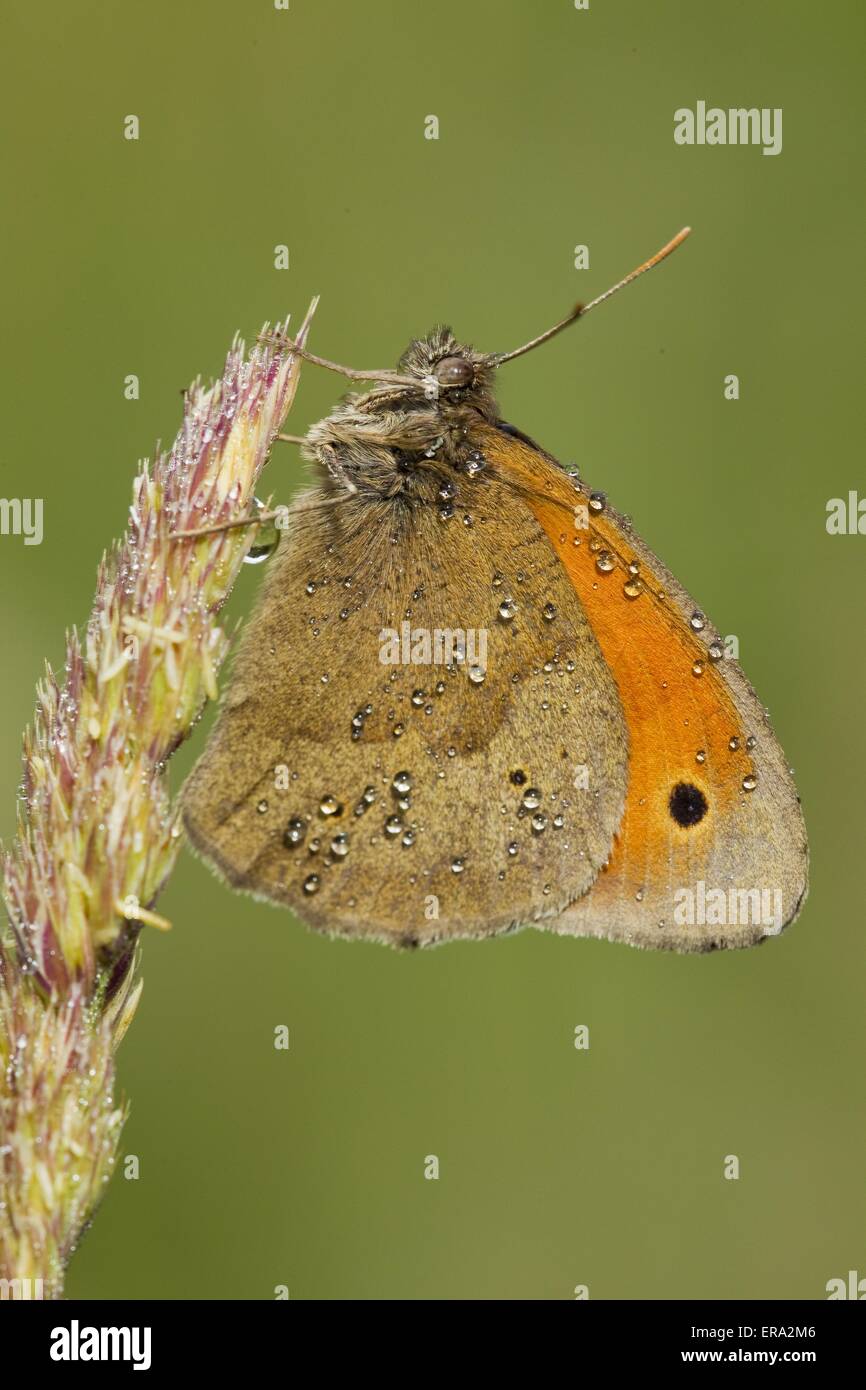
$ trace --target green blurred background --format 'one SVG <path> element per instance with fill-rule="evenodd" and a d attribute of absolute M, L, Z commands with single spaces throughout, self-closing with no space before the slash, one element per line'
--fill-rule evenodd
<path fill-rule="evenodd" d="M 323 295 L 311 345 L 326 356 L 365 367 L 391 364 L 410 337 L 442 319 L 485 350 L 512 348 L 643 259 L 687 221 L 695 234 L 671 262 L 583 325 L 501 374 L 502 411 L 624 508 L 724 633 L 738 634 L 743 665 L 769 707 L 802 792 L 813 852 L 812 893 L 799 923 L 760 951 L 683 959 L 536 933 L 410 955 L 315 937 L 287 915 L 231 894 L 186 854 L 159 904 L 176 930 L 145 939 L 143 1006 L 120 1054 L 120 1081 L 133 1106 L 122 1149 L 140 1156 L 140 1181 L 117 1176 L 70 1272 L 70 1297 L 267 1298 L 283 1283 L 295 1298 L 568 1299 L 581 1282 L 594 1298 L 822 1298 L 828 1278 L 866 1268 L 863 1099 L 864 839 L 863 601 L 866 536 L 828 537 L 825 503 L 866 482 L 862 461 L 864 7 L 856 0 L 709 4 L 532 0 L 293 0 L 285 13 L 270 0 L 121 6 L 16 2 L 6 16 L 2 494 L 45 498 L 43 546 L 0 537 L 2 692 L 0 696 L 0 834 L 12 835 L 20 739 L 43 658 L 61 661 L 64 627 L 86 619 L 100 550 L 123 526 L 136 462 L 178 427 L 181 389 L 197 373 L 216 374 L 231 338 Z M 696 103 L 784 108 L 784 152 L 674 145 L 673 110 Z M 288 428 L 299 432 L 327 411 L 341 389 L 335 377 L 307 368 Z M 274 459 L 269 486 L 287 499 L 303 474 L 290 448 Z M 232 606 L 246 613 L 262 571 L 246 568 Z M 202 745 L 202 728 L 176 761 L 176 786 Z M 741 400 L 723 399 L 725 374 L 740 375 Z M 723 1180 L 724 1155 L 739 1155 L 741 1180 Z M 290 1026 L 291 1051 L 274 1051 L 273 1028 Z M 573 1049 L 575 1024 L 590 1026 L 590 1051 Z M 424 1156 L 439 1155 L 441 1180 L 424 1181 Z M 141 400 L 124 400 L 126 374 L 140 375 Z M 574 270 L 574 245 L 590 246 L 590 270 Z M 140 117 L 140 141 L 123 140 L 123 118 Z M 440 117 L 439 142 L 422 138 L 426 115 Z M 289 244 L 290 270 L 274 269 L 276 244 Z"/>

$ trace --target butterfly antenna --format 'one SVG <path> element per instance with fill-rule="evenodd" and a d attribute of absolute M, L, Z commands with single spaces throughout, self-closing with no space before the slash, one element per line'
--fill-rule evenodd
<path fill-rule="evenodd" d="M 682 244 L 691 231 L 691 227 L 684 227 L 664 246 L 649 259 L 637 267 L 626 276 L 589 303 L 577 305 L 564 319 L 542 334 L 517 349 L 507 353 L 493 355 L 493 362 L 496 366 L 525 354 L 555 336 L 572 323 L 586 315 L 589 311 L 606 300 L 660 263 Z"/>
<path fill-rule="evenodd" d="M 373 370 L 369 371 L 354 369 L 338 364 L 309 352 L 302 344 L 282 333 L 268 333 L 259 335 L 260 342 L 287 350 L 313 364 L 335 372 L 353 380 L 383 381 L 392 384 L 414 386 L 418 384 L 417 379 L 403 376 L 392 370 Z"/>

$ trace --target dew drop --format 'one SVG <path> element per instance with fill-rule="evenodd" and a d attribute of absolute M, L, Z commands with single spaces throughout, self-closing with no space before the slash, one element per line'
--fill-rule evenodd
<path fill-rule="evenodd" d="M 757 785 L 757 777 L 755 773 L 750 773 L 743 778 L 742 785 L 743 789 L 748 792 L 753 791 Z"/>
<path fill-rule="evenodd" d="M 461 874 L 465 868 L 465 862 L 463 858 L 455 858 L 451 864 L 451 871 L 455 874 Z"/>
<path fill-rule="evenodd" d="M 341 858 L 346 856 L 349 851 L 349 836 L 345 833 L 340 833 L 332 839 L 330 847 L 333 854 Z"/>
<path fill-rule="evenodd" d="M 517 612 L 517 603 L 510 597 L 503 600 L 500 604 L 498 610 L 499 617 L 506 621 L 511 620 Z"/>
<path fill-rule="evenodd" d="M 280 541 L 281 533 L 271 521 L 262 524 L 258 527 L 253 542 L 244 558 L 244 562 L 253 565 L 263 563 L 276 549 Z M 254 499 L 255 505 L 260 513 L 266 510 L 265 506 L 258 499 Z"/>
<path fill-rule="evenodd" d="M 486 673 L 483 667 L 476 665 L 468 667 L 468 676 L 470 681 L 474 684 L 478 685 L 484 682 Z"/>
<path fill-rule="evenodd" d="M 283 844 L 288 848 L 293 848 L 303 842 L 306 832 L 306 828 L 304 822 L 299 818 L 294 818 L 289 821 L 283 836 Z"/>
<path fill-rule="evenodd" d="M 616 563 L 612 555 L 606 550 L 601 550 L 596 557 L 596 567 L 599 572 L 604 573 L 609 573 L 613 571 Z"/>
<path fill-rule="evenodd" d="M 702 631 L 705 626 L 705 617 L 700 611 L 696 610 L 691 614 L 690 621 L 690 625 L 694 631 Z"/>
<path fill-rule="evenodd" d="M 319 810 L 323 816 L 332 816 L 342 814 L 343 807 L 333 795 L 327 795 L 321 799 Z"/>
<path fill-rule="evenodd" d="M 318 874 L 311 874 L 305 879 L 303 886 L 304 892 L 308 894 L 312 894 L 318 891 L 320 880 Z"/>
<path fill-rule="evenodd" d="M 279 533 L 275 532 L 274 540 L 265 539 L 261 540 L 251 546 L 244 557 L 244 564 L 255 565 L 260 564 L 267 560 L 275 551 L 279 542 Z"/>
<path fill-rule="evenodd" d="M 728 746 L 731 751 L 737 751 L 740 746 L 740 739 L 736 736 L 732 736 L 728 742 Z"/>
<path fill-rule="evenodd" d="M 408 771 L 401 771 L 396 774 L 392 781 L 392 788 L 403 796 L 411 790 L 411 777 Z"/>
<path fill-rule="evenodd" d="M 527 788 L 521 799 L 522 805 L 529 810 L 533 810 L 539 807 L 542 801 L 542 793 L 537 788 Z"/>
<path fill-rule="evenodd" d="M 544 607 L 543 612 L 543 616 L 546 621 L 550 622 L 555 619 L 557 612 L 556 606 L 552 603 L 547 603 Z"/>
<path fill-rule="evenodd" d="M 599 491 L 595 491 L 590 494 L 588 505 L 591 511 L 599 513 L 604 510 L 606 503 L 606 496 L 604 492 Z"/>
<path fill-rule="evenodd" d="M 269 803 L 266 799 L 263 799 L 258 802 L 257 807 L 257 812 L 260 814 L 264 814 L 268 811 L 268 807 Z"/>

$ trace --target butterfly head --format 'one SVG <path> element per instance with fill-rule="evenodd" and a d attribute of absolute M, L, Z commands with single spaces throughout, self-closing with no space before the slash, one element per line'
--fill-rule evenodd
<path fill-rule="evenodd" d="M 398 370 L 417 383 L 419 391 L 426 399 L 454 405 L 464 404 L 488 413 L 493 406 L 493 389 L 495 374 L 495 359 L 492 355 L 480 353 L 459 342 L 449 327 L 437 326 L 425 338 L 413 340 L 400 359 Z"/>

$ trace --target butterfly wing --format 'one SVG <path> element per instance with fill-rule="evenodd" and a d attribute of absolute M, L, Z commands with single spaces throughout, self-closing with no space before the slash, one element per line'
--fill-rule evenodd
<path fill-rule="evenodd" d="M 617 690 L 574 589 L 541 526 L 512 487 L 492 476 L 467 482 L 473 503 L 444 518 L 432 475 L 428 497 L 414 501 L 337 496 L 326 487 L 300 500 L 291 514 L 289 534 L 271 561 L 258 608 L 241 638 L 230 683 L 211 738 L 184 791 L 185 821 L 193 845 L 236 887 L 289 906 L 315 928 L 409 945 L 490 933 L 556 914 L 587 891 L 606 859 L 623 810 L 627 777 L 627 736 Z"/>
<path fill-rule="evenodd" d="M 694 951 L 749 945 L 778 932 L 796 916 L 807 890 L 808 848 L 800 804 L 784 756 L 763 707 L 736 662 L 726 657 L 721 642 L 689 596 L 618 512 L 567 475 L 530 441 L 492 428 L 481 439 L 485 454 L 503 478 L 525 497 L 527 507 L 543 529 L 584 610 L 607 665 L 615 677 L 629 734 L 629 782 L 625 809 L 609 861 L 590 890 L 547 925 L 557 933 L 598 936 L 642 946 Z M 590 782 L 584 794 L 600 790 Z"/>

